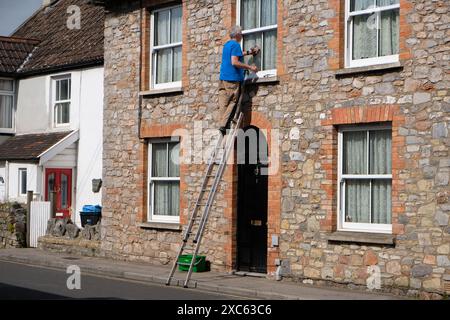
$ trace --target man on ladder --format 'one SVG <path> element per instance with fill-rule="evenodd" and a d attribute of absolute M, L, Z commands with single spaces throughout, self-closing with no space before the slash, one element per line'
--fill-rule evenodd
<path fill-rule="evenodd" d="M 242 39 L 242 35 L 241 28 L 237 26 L 232 28 L 230 35 L 231 39 L 224 45 L 220 80 L 221 80 L 219 92 L 219 110 L 223 115 L 221 121 L 221 126 L 220 130 L 222 133 L 213 150 L 208 161 L 206 169 L 203 176 L 201 188 L 184 232 L 182 241 L 176 258 L 174 262 L 165 285 L 170 285 L 174 275 L 177 265 L 189 266 L 188 272 L 184 281 L 184 287 L 188 287 L 188 285 L 194 266 L 197 262 L 197 255 L 199 251 L 201 241 L 214 200 L 227 163 L 227 160 L 233 146 L 239 128 L 243 120 L 243 114 L 241 113 L 242 95 L 241 89 L 244 84 L 244 70 L 249 70 L 254 72 L 258 71 L 257 67 L 248 65 L 243 63 L 243 54 L 239 43 Z M 260 51 L 256 46 L 245 53 L 256 55 Z M 179 260 L 182 257 L 190 258 L 190 262 L 183 262 Z M 191 255 L 182 255 L 187 252 Z M 228 135 L 227 129 L 231 129 Z"/>
<path fill-rule="evenodd" d="M 235 26 L 231 28 L 229 35 L 231 39 L 225 43 L 222 54 L 222 62 L 220 72 L 219 97 L 219 111 L 221 115 L 219 131 L 220 130 L 223 136 L 226 134 L 226 130 L 229 128 L 232 117 L 237 118 L 241 110 L 235 110 L 235 106 L 240 107 L 237 103 L 241 92 L 241 84 L 244 80 L 244 70 L 248 70 L 256 73 L 259 69 L 254 65 L 252 66 L 244 63 L 242 58 L 246 55 L 256 55 L 260 52 L 258 47 L 254 47 L 248 50 L 243 53 L 240 44 L 242 40 L 242 30 L 240 26 Z"/>

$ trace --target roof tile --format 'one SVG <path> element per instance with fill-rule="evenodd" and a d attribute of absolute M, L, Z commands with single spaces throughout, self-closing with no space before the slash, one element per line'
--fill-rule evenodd
<path fill-rule="evenodd" d="M 13 36 L 17 37 L 37 39 L 40 43 L 19 72 L 26 73 L 78 64 L 99 63 L 103 63 L 104 19 L 104 8 L 90 4 L 87 0 L 59 0 L 49 7 L 43 8 L 36 12 L 32 17 L 16 30 Z M 68 29 L 67 22 L 71 14 L 67 12 L 70 5 L 77 5 L 80 9 L 80 29 Z"/>
<path fill-rule="evenodd" d="M 0 160 L 38 160 L 38 156 L 51 147 L 69 135 L 73 131 L 67 131 L 65 132 L 46 133 L 38 134 L 33 134 L 17 135 L 10 138 L 0 145 Z"/>
<path fill-rule="evenodd" d="M 34 40 L 17 38 L 11 37 L 0 37 L 0 73 L 7 74 L 11 74 L 16 72 L 24 62 L 29 55 L 33 50 L 38 41 Z"/>

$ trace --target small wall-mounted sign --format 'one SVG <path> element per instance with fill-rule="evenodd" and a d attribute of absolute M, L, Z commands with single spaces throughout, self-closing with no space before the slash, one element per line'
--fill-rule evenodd
<path fill-rule="evenodd" d="M 94 193 L 98 193 L 99 192 L 102 185 L 102 179 L 93 179 L 92 182 L 92 190 Z"/>
<path fill-rule="evenodd" d="M 272 246 L 274 247 L 278 247 L 279 245 L 279 239 L 278 235 L 272 235 L 271 239 L 272 241 Z"/>

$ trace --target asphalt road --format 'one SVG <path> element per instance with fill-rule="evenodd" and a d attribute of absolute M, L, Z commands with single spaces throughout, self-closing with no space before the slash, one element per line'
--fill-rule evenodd
<path fill-rule="evenodd" d="M 238 297 L 202 292 L 198 290 L 162 286 L 135 281 L 117 279 L 84 274 L 81 269 L 80 281 L 81 289 L 68 290 L 67 285 L 67 278 L 72 275 L 63 271 L 41 267 L 0 261 L 0 300 L 11 299 L 30 299 L 35 300 L 58 299 L 115 299 L 158 300 L 230 300 L 239 299 Z"/>

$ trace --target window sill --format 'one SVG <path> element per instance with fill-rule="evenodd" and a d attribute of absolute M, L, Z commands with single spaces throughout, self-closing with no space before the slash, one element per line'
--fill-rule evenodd
<path fill-rule="evenodd" d="M 271 77 L 267 77 L 253 78 L 245 79 L 245 84 L 275 84 L 279 83 L 279 80 L 277 76 L 269 76 Z"/>
<path fill-rule="evenodd" d="M 142 91 L 138 94 L 141 96 L 155 96 L 169 94 L 176 94 L 183 93 L 183 88 L 181 87 L 175 87 L 173 88 L 157 89 L 153 89 L 145 91 Z"/>
<path fill-rule="evenodd" d="M 393 69 L 398 69 L 403 68 L 403 64 L 400 62 L 394 62 L 396 63 L 392 63 L 375 65 L 361 67 L 347 68 L 340 69 L 335 72 L 335 76 L 338 77 L 352 76 L 354 75 L 367 73 L 378 72 L 389 71 Z"/>
<path fill-rule="evenodd" d="M 147 222 L 143 223 L 138 223 L 137 226 L 144 229 L 152 229 L 165 230 L 179 231 L 183 230 L 181 224 L 177 223 L 157 222 Z"/>
<path fill-rule="evenodd" d="M 391 234 L 373 233 L 358 232 L 346 231 L 337 231 L 328 235 L 328 241 L 339 242 L 361 243 L 372 244 L 387 245 L 391 245 L 391 246 L 395 245 L 395 236 Z"/>

